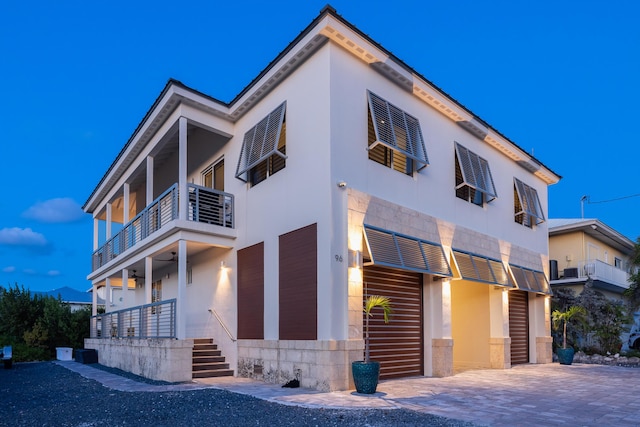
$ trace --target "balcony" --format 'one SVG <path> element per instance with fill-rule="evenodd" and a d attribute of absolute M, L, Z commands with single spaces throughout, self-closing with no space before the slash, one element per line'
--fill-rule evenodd
<path fill-rule="evenodd" d="M 93 253 L 92 262 L 92 272 L 103 266 L 140 242 L 169 223 L 179 218 L 179 196 L 178 185 L 174 184 L 151 203 L 130 221 L 124 225 L 122 229 Z M 229 228 L 234 228 L 234 200 L 233 195 L 220 191 L 188 183 L 188 211 L 186 217 L 188 221 L 203 223 Z"/>
<path fill-rule="evenodd" d="M 629 288 L 629 273 L 623 270 L 599 260 L 588 260 L 586 261 L 578 261 L 577 267 L 565 268 L 561 273 L 559 280 L 555 280 L 550 283 L 555 284 L 561 284 L 573 281 L 586 281 L 589 277 L 593 280 L 625 289 Z"/>

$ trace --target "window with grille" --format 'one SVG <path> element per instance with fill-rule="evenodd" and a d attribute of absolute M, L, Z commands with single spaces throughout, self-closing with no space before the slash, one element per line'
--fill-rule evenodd
<path fill-rule="evenodd" d="M 162 302 L 162 282 L 160 279 L 159 281 L 153 282 L 152 285 L 151 299 L 151 303 Z M 161 306 L 152 306 L 151 309 L 152 314 L 160 314 L 161 310 Z"/>
<path fill-rule="evenodd" d="M 455 147 L 455 164 L 456 196 L 471 203 L 481 206 L 495 199 L 497 195 L 495 188 L 488 161 L 456 142 Z"/>
<path fill-rule="evenodd" d="M 545 221 L 545 219 L 537 192 L 536 190 L 514 177 L 514 205 L 515 221 L 518 223 L 530 228 Z"/>
<path fill-rule="evenodd" d="M 284 102 L 252 128 L 245 133 L 240 156 L 235 177 L 249 183 L 252 186 L 256 185 L 284 168 L 286 164 L 286 102 Z"/>
<path fill-rule="evenodd" d="M 368 145 L 369 159 L 400 172 L 410 175 L 428 165 L 428 159 L 420 126 L 419 120 L 371 92 L 368 92 L 369 109 L 368 114 Z"/>
<path fill-rule="evenodd" d="M 204 187 L 211 188 L 216 189 L 214 190 L 224 191 L 224 158 L 222 158 L 213 164 L 208 167 L 201 173 L 202 177 L 202 184 Z"/>

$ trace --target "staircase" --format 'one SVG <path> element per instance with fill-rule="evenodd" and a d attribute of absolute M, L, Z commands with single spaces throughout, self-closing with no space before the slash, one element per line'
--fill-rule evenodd
<path fill-rule="evenodd" d="M 225 376 L 233 376 L 233 370 L 229 369 L 229 364 L 225 362 L 225 357 L 221 355 L 221 351 L 217 349 L 217 345 L 213 343 L 213 339 L 194 339 L 194 344 L 192 356 L 192 378 L 205 378 Z"/>

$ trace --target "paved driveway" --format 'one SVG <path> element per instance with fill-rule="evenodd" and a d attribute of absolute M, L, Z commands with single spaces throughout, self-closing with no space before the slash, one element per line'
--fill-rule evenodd
<path fill-rule="evenodd" d="M 640 426 L 640 369 L 606 366 L 578 364 L 563 366 L 556 363 L 543 365 L 522 365 L 506 370 L 491 370 L 469 371 L 445 378 L 416 378 L 381 382 L 375 395 L 364 396 L 351 391 L 344 392 L 322 393 L 301 389 L 284 389 L 237 378 L 213 380 L 205 380 L 208 385 L 252 395 L 275 402 L 313 407 L 338 408 L 405 408 L 472 422 L 480 425 L 505 426 Z"/>

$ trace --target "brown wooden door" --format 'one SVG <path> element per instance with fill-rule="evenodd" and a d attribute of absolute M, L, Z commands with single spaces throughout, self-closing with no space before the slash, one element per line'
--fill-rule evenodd
<path fill-rule="evenodd" d="M 393 313 L 389 323 L 385 325 L 382 310 L 378 308 L 374 310 L 374 316 L 369 319 L 370 325 L 370 335 L 371 359 L 380 362 L 381 366 L 380 378 L 384 379 L 423 375 L 423 351 L 422 274 L 376 266 L 366 266 L 364 270 L 364 297 L 371 295 L 387 296 L 391 299 Z"/>
<path fill-rule="evenodd" d="M 514 290 L 509 292 L 509 331 L 511 339 L 511 365 L 529 363 L 529 330 L 528 326 L 529 322 L 528 309 L 528 292 Z"/>

